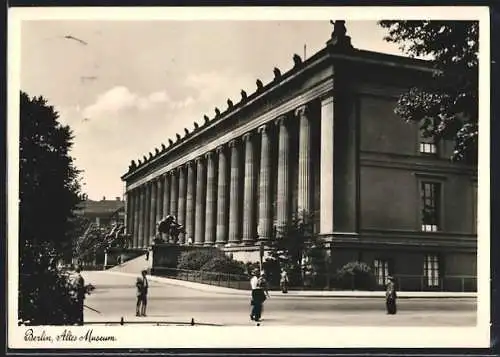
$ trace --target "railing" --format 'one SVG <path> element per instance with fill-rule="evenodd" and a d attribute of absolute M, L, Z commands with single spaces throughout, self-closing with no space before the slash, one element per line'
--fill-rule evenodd
<path fill-rule="evenodd" d="M 436 279 L 432 279 L 422 276 L 400 275 L 395 275 L 396 288 L 401 291 L 432 291 L 455 292 L 477 292 L 477 277 L 473 276 L 447 276 Z"/>
<path fill-rule="evenodd" d="M 395 275 L 396 290 L 401 291 L 413 291 L 417 292 L 432 291 L 455 292 L 477 292 L 477 277 L 473 276 L 448 276 L 437 279 L 433 281 L 423 276 L 407 275 Z M 172 268 L 156 267 L 151 272 L 153 275 L 217 286 L 243 290 L 250 290 L 249 275 L 243 275 L 202 271 L 184 270 Z M 329 277 L 329 283 L 326 275 L 316 275 L 318 276 L 306 278 L 303 284 L 290 284 L 289 290 L 346 290 L 375 291 L 385 290 L 385 285 L 377 283 L 374 279 L 368 280 L 350 277 L 341 281 L 333 277 Z M 270 277 L 268 285 L 271 290 L 279 289 L 279 278 L 274 278 Z"/>

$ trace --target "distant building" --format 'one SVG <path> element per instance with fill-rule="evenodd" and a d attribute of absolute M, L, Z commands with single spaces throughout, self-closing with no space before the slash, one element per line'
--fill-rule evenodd
<path fill-rule="evenodd" d="M 119 197 L 117 197 L 113 200 L 107 200 L 105 196 L 101 201 L 85 200 L 78 204 L 74 214 L 89 219 L 91 223 L 93 223 L 100 227 L 110 226 L 119 223 L 123 224 L 125 217 L 125 202 Z"/>
<path fill-rule="evenodd" d="M 205 116 L 203 123 L 170 140 L 168 144 L 133 163 L 122 177 L 126 184 L 127 210 L 126 227 L 133 240 L 133 247 L 143 249 L 152 243 L 156 224 L 165 213 L 175 215 L 188 232 L 179 238 L 182 245 L 190 241 L 199 246 L 218 246 L 234 254 L 235 259 L 257 261 L 260 244 L 275 238 L 275 227 L 288 223 L 293 213 L 303 211 L 315 214 L 316 233 L 329 243 L 333 271 L 352 261 L 364 261 L 374 269 L 378 283 L 383 286 L 389 274 L 396 275 L 405 289 L 474 290 L 477 271 L 477 168 L 450 162 L 454 142 L 442 141 L 438 143 L 421 137 L 419 126 L 405 123 L 393 112 L 399 96 L 411 87 L 432 80 L 433 69 L 426 61 L 356 49 L 352 47 L 341 21 L 325 47 L 306 60 L 294 55 L 292 69 L 284 73 L 274 68 L 274 80 L 266 84 L 257 79 L 254 93 L 241 92 L 241 99 L 228 102 L 222 110 L 215 108 L 215 116 Z"/>

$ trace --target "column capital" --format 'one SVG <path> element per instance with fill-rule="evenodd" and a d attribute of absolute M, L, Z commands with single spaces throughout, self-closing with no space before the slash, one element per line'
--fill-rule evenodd
<path fill-rule="evenodd" d="M 269 128 L 270 128 L 269 124 L 265 123 L 267 124 L 264 124 L 258 128 L 258 133 L 260 134 L 264 133 L 268 133 L 269 132 Z"/>
<path fill-rule="evenodd" d="M 191 161 L 187 161 L 184 165 L 186 168 L 190 168 L 192 167 L 194 162 L 192 161 L 194 160 L 189 160 Z"/>
<path fill-rule="evenodd" d="M 294 111 L 295 116 L 300 118 L 305 116 L 306 118 L 310 111 L 309 108 L 310 107 L 306 104 L 295 109 L 295 113 Z"/>
<path fill-rule="evenodd" d="M 194 161 L 196 164 L 203 163 L 203 161 L 204 155 L 200 156 L 199 156 L 194 159 Z"/>
<path fill-rule="evenodd" d="M 319 96 L 319 98 L 321 102 L 321 106 L 327 105 L 328 104 L 335 101 L 333 100 L 335 99 L 333 89 Z"/>
<path fill-rule="evenodd" d="M 281 126 L 285 124 L 287 118 L 286 115 L 283 115 L 279 116 L 276 120 L 275 118 L 275 123 L 277 126 Z"/>
<path fill-rule="evenodd" d="M 235 148 L 237 145 L 237 139 L 234 139 L 229 142 L 229 147 L 231 148 Z"/>
<path fill-rule="evenodd" d="M 215 152 L 211 151 L 208 151 L 208 152 L 204 154 L 204 156 L 207 160 L 211 160 L 213 157 L 213 153 Z"/>
<path fill-rule="evenodd" d="M 246 133 L 242 136 L 243 140 L 243 141 L 247 142 L 248 141 L 252 138 L 253 134 L 252 132 L 248 132 Z"/>
<path fill-rule="evenodd" d="M 217 154 L 221 154 L 219 153 L 224 152 L 225 148 L 225 146 L 223 145 L 221 145 L 217 147 L 216 150 Z"/>

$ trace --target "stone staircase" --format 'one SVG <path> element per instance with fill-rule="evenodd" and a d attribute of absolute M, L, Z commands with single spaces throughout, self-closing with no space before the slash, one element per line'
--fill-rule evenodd
<path fill-rule="evenodd" d="M 121 264 L 108 269 L 109 271 L 127 273 L 140 274 L 141 271 L 150 267 L 150 261 L 146 260 L 146 253 L 137 257 L 127 261 Z"/>

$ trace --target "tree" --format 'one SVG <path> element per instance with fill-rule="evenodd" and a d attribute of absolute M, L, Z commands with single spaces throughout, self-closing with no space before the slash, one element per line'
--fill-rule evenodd
<path fill-rule="evenodd" d="M 303 283 L 305 273 L 309 270 L 308 267 L 313 267 L 317 265 L 317 261 L 313 262 L 310 260 L 318 257 L 319 250 L 324 253 L 322 241 L 314 234 L 314 216 L 306 212 L 301 212 L 293 214 L 288 224 L 276 227 L 276 237 L 270 243 L 270 256 L 272 260 L 279 262 L 282 267 L 286 267 L 290 275 L 290 279 L 292 283 Z M 305 261 L 309 263 L 304 264 Z"/>
<path fill-rule="evenodd" d="M 37 243 L 50 242 L 59 250 L 71 250 L 71 220 L 75 206 L 79 201 L 80 184 L 79 179 L 80 171 L 75 168 L 72 158 L 69 154 L 72 144 L 73 136 L 69 127 L 62 125 L 58 122 L 58 114 L 52 106 L 47 105 L 47 101 L 43 97 L 31 98 L 25 93 L 21 91 L 20 96 L 20 230 L 20 239 L 21 247 L 27 242 Z"/>
<path fill-rule="evenodd" d="M 20 146 L 19 249 L 19 318 L 22 323 L 34 325 L 45 324 L 67 324 L 72 322 L 73 316 L 72 312 L 73 306 L 71 285 L 68 277 L 62 274 L 57 267 L 57 263 L 65 253 L 72 253 L 71 229 L 73 210 L 79 200 L 79 171 L 73 166 L 73 160 L 69 155 L 73 138 L 70 128 L 59 123 L 57 114 L 52 106 L 48 106 L 46 100 L 41 97 L 31 99 L 26 93 L 20 92 Z"/>
<path fill-rule="evenodd" d="M 385 40 L 399 45 L 402 51 L 412 57 L 425 57 L 429 58 L 435 70 L 432 81 L 427 85 L 419 87 L 414 87 L 400 96 L 395 112 L 406 121 L 419 123 L 424 137 L 431 137 L 438 141 L 443 139 L 455 141 L 455 148 L 452 159 L 470 164 L 477 164 L 478 148 L 478 73 L 479 23 L 475 21 L 380 21 L 379 25 L 389 30 Z"/>

